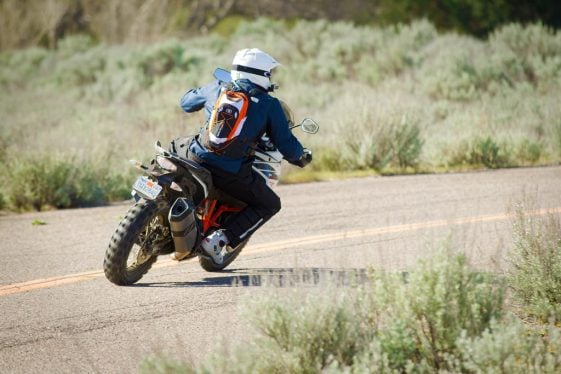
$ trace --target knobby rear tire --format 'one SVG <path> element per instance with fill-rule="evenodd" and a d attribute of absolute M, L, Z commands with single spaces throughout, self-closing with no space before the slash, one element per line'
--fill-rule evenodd
<path fill-rule="evenodd" d="M 112 237 L 106 252 L 103 266 L 105 274 L 108 280 L 117 285 L 129 285 L 135 283 L 143 277 L 157 260 L 157 255 L 154 255 L 144 262 L 135 266 L 128 266 L 127 261 L 135 241 L 153 218 L 169 209 L 169 205 L 165 200 L 147 201 L 141 200 L 128 210 L 127 215 L 123 218 Z"/>
<path fill-rule="evenodd" d="M 201 267 L 205 270 L 209 272 L 218 272 L 222 270 L 232 263 L 238 256 L 246 245 L 249 239 L 246 240 L 239 244 L 237 248 L 226 256 L 224 261 L 222 264 L 218 265 L 210 258 L 199 256 L 199 263 Z"/>

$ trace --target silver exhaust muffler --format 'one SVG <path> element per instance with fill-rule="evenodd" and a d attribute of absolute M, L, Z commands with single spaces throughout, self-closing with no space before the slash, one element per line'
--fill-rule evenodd
<path fill-rule="evenodd" d="M 177 198 L 170 209 L 168 217 L 171 229 L 171 233 L 174 243 L 175 251 L 184 253 L 192 251 L 195 247 L 197 243 L 198 233 L 195 217 L 195 208 L 190 200 L 183 198 Z"/>

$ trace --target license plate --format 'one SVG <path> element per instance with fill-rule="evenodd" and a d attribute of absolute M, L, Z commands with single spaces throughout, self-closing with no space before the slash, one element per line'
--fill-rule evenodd
<path fill-rule="evenodd" d="M 152 200 L 156 198 L 162 190 L 162 186 L 161 186 L 156 182 L 144 176 L 140 176 L 133 185 L 133 189 L 139 193 L 142 196 L 147 199 Z"/>

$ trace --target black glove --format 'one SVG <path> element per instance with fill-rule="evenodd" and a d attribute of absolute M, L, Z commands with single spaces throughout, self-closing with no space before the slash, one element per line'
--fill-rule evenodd
<path fill-rule="evenodd" d="M 303 153 L 300 159 L 293 163 L 296 165 L 302 168 L 311 163 L 312 159 L 312 151 L 308 149 L 304 149 Z"/>

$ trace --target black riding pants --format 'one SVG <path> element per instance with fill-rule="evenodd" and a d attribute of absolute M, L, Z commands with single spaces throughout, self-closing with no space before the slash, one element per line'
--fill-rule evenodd
<path fill-rule="evenodd" d="M 273 216 L 281 209 L 281 204 L 279 196 L 270 188 L 266 185 L 266 181 L 251 168 L 251 163 L 244 163 L 238 174 L 232 174 L 216 168 L 205 166 L 210 169 L 213 177 L 213 182 L 216 187 L 248 205 L 230 220 L 224 226 L 226 237 L 227 235 L 231 247 L 235 247 L 246 239 Z"/>

